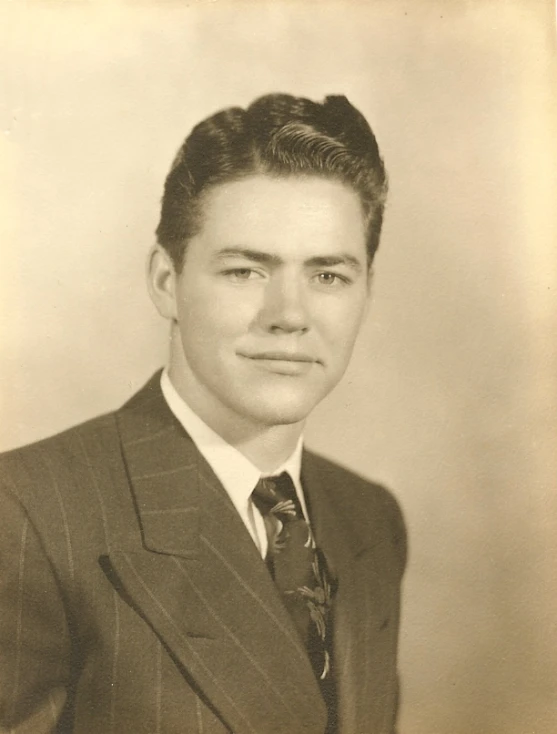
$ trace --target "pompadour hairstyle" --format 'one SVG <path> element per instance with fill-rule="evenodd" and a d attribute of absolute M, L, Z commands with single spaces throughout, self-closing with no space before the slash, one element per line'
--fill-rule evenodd
<path fill-rule="evenodd" d="M 371 264 L 379 243 L 387 190 L 387 177 L 375 136 L 363 115 L 343 96 L 328 96 L 323 103 L 284 94 L 270 94 L 257 99 L 246 109 L 234 107 L 220 111 L 196 125 L 177 153 L 165 183 L 160 221 L 156 232 L 158 241 L 169 254 L 177 271 L 181 270 L 188 241 L 198 233 L 202 225 L 202 197 L 212 186 L 258 174 L 286 177 L 299 175 L 324 177 L 337 180 L 353 188 L 360 197 L 367 230 L 368 263 Z"/>

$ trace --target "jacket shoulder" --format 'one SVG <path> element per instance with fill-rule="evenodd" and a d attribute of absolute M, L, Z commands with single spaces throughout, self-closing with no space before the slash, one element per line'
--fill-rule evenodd
<path fill-rule="evenodd" d="M 323 486 L 328 488 L 332 502 L 344 516 L 349 526 L 369 535 L 386 532 L 392 544 L 397 548 L 402 568 L 406 566 L 407 554 L 407 532 L 403 513 L 399 503 L 392 491 L 383 485 L 368 479 L 340 464 L 311 451 L 305 451 L 304 463 L 314 476 L 321 477 Z"/>
<path fill-rule="evenodd" d="M 40 488 L 53 483 L 62 489 L 67 478 L 91 467 L 119 451 L 119 438 L 116 423 L 115 413 L 108 413 L 89 420 L 49 437 L 0 454 L 0 484 L 26 504 L 40 493 Z"/>
<path fill-rule="evenodd" d="M 76 512 L 86 513 L 87 502 L 90 506 L 100 488 L 111 487 L 114 495 L 117 486 L 121 489 L 127 486 L 122 450 L 121 418 L 126 415 L 128 425 L 132 427 L 149 418 L 146 406 L 159 404 L 162 400 L 160 389 L 160 372 L 154 374 L 144 386 L 122 406 L 113 411 L 90 419 L 55 435 L 13 450 L 0 454 L 0 489 L 14 496 L 39 523 L 46 521 L 45 514 L 50 509 L 53 517 L 62 506 L 75 508 Z M 134 437 L 129 429 L 128 434 Z"/>
<path fill-rule="evenodd" d="M 160 369 L 148 381 L 145 385 L 122 405 L 115 410 L 92 418 L 54 435 L 0 454 L 0 481 L 12 471 L 17 471 L 19 467 L 26 466 L 29 470 L 45 457 L 49 459 L 53 467 L 75 464 L 90 449 L 104 450 L 104 454 L 119 450 L 119 438 L 118 421 L 121 416 L 132 413 L 131 423 L 137 422 L 137 417 L 132 414 L 151 402 L 158 403 L 162 402 L 162 394 L 160 390 Z"/>
<path fill-rule="evenodd" d="M 306 451 L 306 461 L 312 464 L 314 469 L 326 479 L 327 483 L 335 486 L 335 491 L 340 496 L 347 495 L 354 499 L 374 505 L 378 508 L 382 507 L 386 512 L 401 513 L 399 504 L 393 493 L 383 485 L 370 480 L 340 464 L 311 451 Z"/>

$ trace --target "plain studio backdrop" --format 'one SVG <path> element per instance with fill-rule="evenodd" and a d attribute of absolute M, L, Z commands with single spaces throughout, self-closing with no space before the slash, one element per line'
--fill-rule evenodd
<path fill-rule="evenodd" d="M 373 305 L 345 380 L 309 421 L 308 444 L 394 489 L 404 509 L 410 533 L 410 560 L 405 582 L 400 664 L 403 686 L 400 730 L 404 734 L 553 734 L 557 729 L 557 614 L 556 413 L 557 341 L 555 331 L 557 168 L 557 136 L 554 8 L 547 2 L 390 2 L 381 3 L 167 3 L 4 3 L 0 12 L 0 65 L 2 69 L 1 172 L 0 370 L 2 418 L 0 448 L 7 449 L 51 434 L 122 403 L 165 360 L 167 327 L 151 307 L 144 285 L 144 257 L 154 238 L 164 178 L 178 146 L 195 122 L 220 108 L 247 103 L 264 92 L 283 91 L 320 98 L 329 93 L 344 93 L 368 117 L 379 139 L 392 182 L 383 240 L 375 269 Z"/>

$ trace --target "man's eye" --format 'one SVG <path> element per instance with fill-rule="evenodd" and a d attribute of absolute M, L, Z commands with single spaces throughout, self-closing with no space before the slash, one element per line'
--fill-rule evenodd
<path fill-rule="evenodd" d="M 248 268 L 233 268 L 235 269 L 230 269 L 224 272 L 225 276 L 234 281 L 247 281 L 257 276 L 257 274 L 255 270 Z"/>
<path fill-rule="evenodd" d="M 328 286 L 334 286 L 346 284 L 348 283 L 348 279 L 336 273 L 326 271 L 317 274 L 317 279 L 320 284 Z"/>

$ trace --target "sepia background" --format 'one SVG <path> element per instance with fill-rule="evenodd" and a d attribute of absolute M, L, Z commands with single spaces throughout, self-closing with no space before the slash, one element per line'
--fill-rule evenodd
<path fill-rule="evenodd" d="M 557 729 L 557 306 L 557 88 L 554 6 L 548 1 L 269 2 L 228 4 L 218 1 L 185 3 L 3 3 L 0 13 L 0 245 L 0 449 L 8 449 L 50 434 L 122 403 L 166 358 L 166 328 L 148 301 L 143 281 L 143 258 L 153 239 L 163 181 L 173 155 L 194 122 L 224 106 L 249 103 L 256 95 L 279 90 L 320 98 L 329 93 L 343 93 L 366 114 L 378 136 L 390 174 L 391 195 L 374 284 L 374 303 L 346 379 L 309 422 L 308 444 L 392 488 L 402 503 L 410 533 L 410 560 L 405 582 L 400 664 L 403 682 L 400 734 L 553 734 Z"/>

